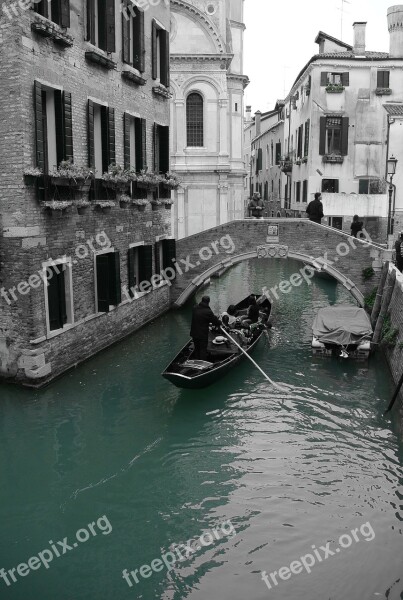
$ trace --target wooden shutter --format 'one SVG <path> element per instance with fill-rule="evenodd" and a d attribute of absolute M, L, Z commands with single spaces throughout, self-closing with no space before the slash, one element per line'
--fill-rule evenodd
<path fill-rule="evenodd" d="M 122 5 L 123 10 L 122 11 L 122 61 L 125 63 L 130 63 L 130 41 L 131 21 L 133 20 L 128 9 L 128 3 L 124 2 Z"/>
<path fill-rule="evenodd" d="M 305 127 L 305 133 L 304 152 L 304 157 L 307 157 L 309 154 L 309 147 L 310 127 L 310 120 L 309 118 L 306 122 Z"/>
<path fill-rule="evenodd" d="M 138 249 L 139 255 L 139 282 L 150 281 L 153 274 L 153 259 L 152 255 L 153 253 L 153 249 L 152 245 L 148 245 L 144 246 L 140 246 Z"/>
<path fill-rule="evenodd" d="M 323 86 L 327 86 L 328 84 L 328 73 L 326 72 L 321 72 L 321 81 L 320 85 Z"/>
<path fill-rule="evenodd" d="M 43 113 L 42 90 L 42 86 L 39 82 L 35 81 L 34 86 L 34 97 L 35 119 L 36 145 L 36 166 L 44 172 L 45 166 L 45 144 L 43 122 Z"/>
<path fill-rule="evenodd" d="M 378 71 L 377 74 L 377 87 L 380 88 L 389 88 L 390 86 L 390 72 L 388 71 Z"/>
<path fill-rule="evenodd" d="M 301 125 L 298 129 L 298 157 L 300 158 L 302 157 L 302 153 L 303 135 L 303 125 Z"/>
<path fill-rule="evenodd" d="M 307 202 L 308 182 L 309 181 L 305 180 L 303 182 L 303 195 L 302 200 L 305 204 Z"/>
<path fill-rule="evenodd" d="M 169 133 L 169 126 L 161 126 L 158 128 L 159 132 L 159 139 L 158 143 L 159 147 L 159 168 L 160 172 L 164 174 L 169 171 L 170 163 Z"/>
<path fill-rule="evenodd" d="M 124 133 L 124 168 L 129 170 L 131 166 L 130 143 L 130 134 L 132 119 L 131 115 L 125 112 L 123 116 L 124 122 L 124 127 L 123 125 Z"/>
<path fill-rule="evenodd" d="M 279 165 L 281 160 L 281 142 L 277 143 L 276 144 L 276 165 Z"/>
<path fill-rule="evenodd" d="M 109 266 L 109 254 L 106 253 L 96 256 L 96 264 L 97 286 L 97 292 L 98 312 L 109 312 Z"/>
<path fill-rule="evenodd" d="M 176 239 L 167 239 L 162 241 L 163 249 L 163 269 L 167 269 L 169 267 L 174 268 L 173 260 L 176 260 Z"/>
<path fill-rule="evenodd" d="M 325 155 L 326 151 L 326 117 L 320 117 L 320 133 L 319 154 L 321 155 Z"/>
<path fill-rule="evenodd" d="M 57 165 L 59 165 L 61 161 L 63 161 L 65 157 L 65 152 L 64 150 L 65 146 L 64 141 L 65 138 L 64 133 L 64 115 L 63 98 L 62 91 L 58 90 L 54 90 L 55 121 L 56 131 L 56 155 Z"/>
<path fill-rule="evenodd" d="M 102 171 L 103 173 L 108 171 L 110 165 L 109 148 L 109 138 L 108 134 L 109 128 L 108 107 L 101 106 L 101 142 L 102 150 L 101 148 L 102 156 Z"/>
<path fill-rule="evenodd" d="M 68 92 L 63 92 L 63 102 L 64 124 L 64 156 L 65 160 L 74 159 L 73 150 L 73 138 L 72 115 L 72 95 Z"/>
<path fill-rule="evenodd" d="M 339 193 L 339 181 L 340 180 L 336 179 L 334 181 L 334 193 Z"/>
<path fill-rule="evenodd" d="M 70 0 L 57 0 L 60 1 L 60 10 L 59 23 L 62 28 L 69 28 L 70 26 Z"/>
<path fill-rule="evenodd" d="M 158 32 L 158 28 L 156 23 L 154 19 L 152 22 L 152 79 L 157 79 L 158 75 L 158 58 L 157 54 L 158 48 L 157 38 Z"/>
<path fill-rule="evenodd" d="M 159 126 L 155 123 L 154 122 L 153 129 L 153 168 L 155 173 L 159 173 L 160 169 L 159 160 Z"/>
<path fill-rule="evenodd" d="M 130 248 L 127 253 L 128 275 L 129 295 L 133 298 L 134 294 L 132 290 L 138 283 L 135 276 L 136 254 L 137 248 Z"/>
<path fill-rule="evenodd" d="M 146 156 L 146 119 L 135 118 L 135 137 L 136 167 L 136 171 L 138 172 L 146 168 L 147 163 Z"/>
<path fill-rule="evenodd" d="M 87 10 L 87 20 L 86 37 L 86 41 L 89 41 L 93 44 L 95 44 L 96 35 L 95 34 L 95 0 L 86 0 Z"/>
<path fill-rule="evenodd" d="M 106 0 L 106 48 L 105 48 L 107 52 L 115 52 L 116 48 L 115 39 L 115 0 Z"/>
<path fill-rule="evenodd" d="M 66 301 L 65 290 L 65 278 L 62 265 L 59 267 L 50 267 L 53 273 L 53 275 L 49 282 L 47 290 L 48 296 L 49 324 L 50 330 L 54 330 L 61 329 L 67 321 Z"/>
<path fill-rule="evenodd" d="M 47 18 L 48 18 L 48 0 L 40 0 L 37 4 L 35 9 L 37 13 Z"/>
<path fill-rule="evenodd" d="M 359 182 L 359 194 L 368 194 L 369 192 L 369 180 L 367 179 L 360 179 Z"/>
<path fill-rule="evenodd" d="M 136 7 L 135 10 L 135 16 L 133 20 L 133 66 L 139 70 L 140 72 L 144 72 L 145 68 L 145 51 L 144 28 L 144 12 Z"/>
<path fill-rule="evenodd" d="M 341 74 L 341 82 L 344 87 L 348 87 L 349 85 L 349 80 L 350 76 L 349 72 L 345 72 Z"/>
<path fill-rule="evenodd" d="M 343 117 L 342 120 L 341 142 L 341 154 L 345 156 L 348 155 L 349 130 L 349 118 L 347 117 Z"/>
<path fill-rule="evenodd" d="M 115 109 L 109 107 L 107 111 L 108 129 L 108 165 L 117 163 L 116 162 L 115 139 Z"/>
<path fill-rule="evenodd" d="M 170 69 L 170 60 L 169 37 L 169 32 L 162 29 L 158 31 L 160 36 L 161 58 L 161 84 L 165 86 L 165 87 L 169 87 L 170 83 L 170 75 L 169 77 Z"/>
<path fill-rule="evenodd" d="M 121 303 L 121 288 L 120 265 L 120 252 L 115 252 L 108 254 L 109 259 L 110 287 L 110 303 L 115 306 Z"/>
<path fill-rule="evenodd" d="M 155 269 L 155 273 L 158 274 L 161 272 L 160 256 L 160 252 L 159 251 L 161 242 L 156 242 L 154 245 L 154 251 Z"/>
<path fill-rule="evenodd" d="M 88 100 L 88 165 L 91 169 L 95 170 L 95 145 L 94 124 L 94 104 L 92 100 Z"/>

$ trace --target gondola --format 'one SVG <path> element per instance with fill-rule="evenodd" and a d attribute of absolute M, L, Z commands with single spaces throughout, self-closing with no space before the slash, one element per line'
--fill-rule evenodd
<path fill-rule="evenodd" d="M 220 345 L 213 344 L 217 337 L 217 332 L 209 331 L 208 361 L 192 360 L 194 349 L 193 341 L 189 341 L 169 365 L 162 374 L 163 377 L 179 388 L 192 389 L 199 389 L 204 388 L 214 383 L 226 374 L 242 360 L 246 357 L 239 348 L 229 340 Z M 249 354 L 258 343 L 266 328 L 267 327 L 259 327 L 253 333 L 250 340 L 243 348 Z M 266 314 L 270 318 L 271 310 L 271 303 L 267 298 L 253 295 L 258 302 L 262 315 Z M 245 315 L 250 304 L 250 295 L 236 306 L 238 316 Z M 232 329 L 229 334 L 239 343 L 238 335 Z"/>

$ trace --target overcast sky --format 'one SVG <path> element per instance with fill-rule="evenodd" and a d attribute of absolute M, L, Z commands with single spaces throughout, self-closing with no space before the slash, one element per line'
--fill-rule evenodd
<path fill-rule="evenodd" d="M 312 56 L 318 52 L 318 45 L 314 43 L 317 33 L 321 30 L 349 44 L 353 45 L 353 29 L 352 25 L 354 21 L 367 21 L 367 50 L 389 52 L 389 36 L 386 17 L 388 7 L 399 3 L 392 0 L 350 0 L 344 4 L 343 35 L 341 39 L 341 10 L 342 0 L 283 0 L 279 2 L 271 0 L 245 0 L 245 43 L 244 72 L 252 81 L 246 89 L 246 104 L 252 105 L 252 114 L 258 110 L 265 111 L 272 109 L 277 99 L 284 98 L 300 71 Z"/>

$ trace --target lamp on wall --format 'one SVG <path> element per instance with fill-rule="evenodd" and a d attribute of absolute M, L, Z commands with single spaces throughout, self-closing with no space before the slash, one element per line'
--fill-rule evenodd
<path fill-rule="evenodd" d="M 392 213 L 392 203 L 394 187 L 393 184 L 393 178 L 396 173 L 397 166 L 398 160 L 392 155 L 387 161 L 387 173 L 389 177 L 389 197 L 388 220 L 388 228 L 387 232 L 388 236 L 393 234 Z"/>

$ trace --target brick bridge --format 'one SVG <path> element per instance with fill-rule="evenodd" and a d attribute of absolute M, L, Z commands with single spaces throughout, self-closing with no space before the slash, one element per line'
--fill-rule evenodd
<path fill-rule="evenodd" d="M 362 307 L 364 303 L 364 296 L 372 290 L 378 283 L 383 260 L 391 260 L 391 252 L 379 245 L 365 240 L 361 242 L 343 232 L 327 226 L 313 223 L 306 219 L 249 219 L 234 221 L 177 241 L 177 259 L 180 266 L 189 271 L 178 276 L 172 287 L 172 299 L 174 306 L 180 307 L 213 275 L 241 262 L 249 259 L 272 260 L 294 259 L 329 273 L 351 293 Z M 365 282 L 361 272 L 368 267 L 373 267 L 375 275 Z M 186 268 L 184 260 L 188 256 Z"/>

